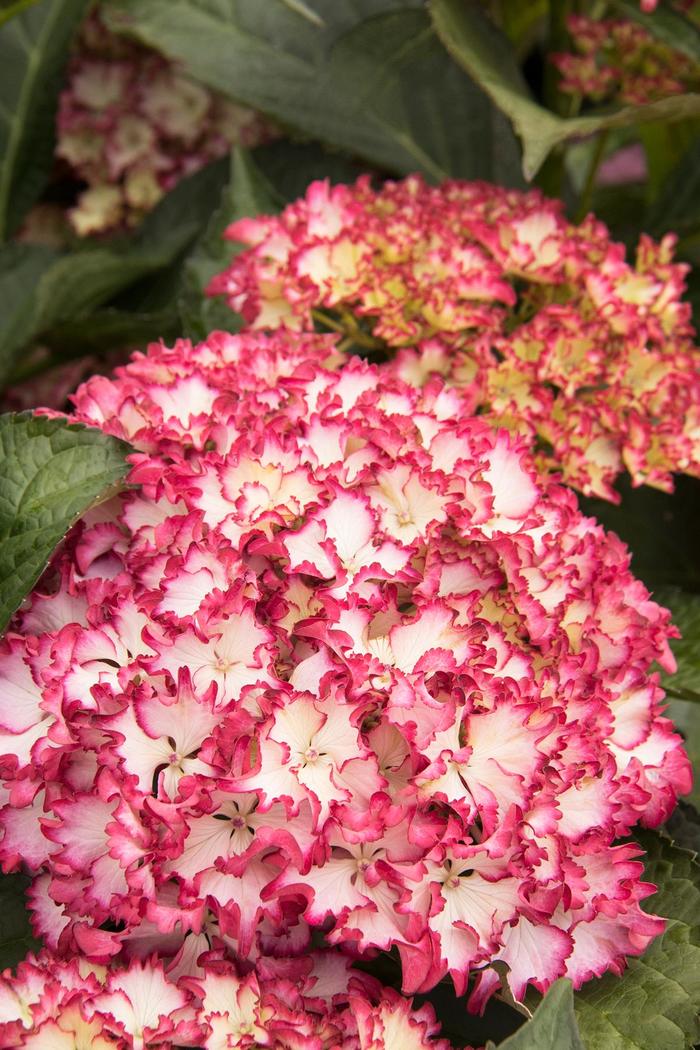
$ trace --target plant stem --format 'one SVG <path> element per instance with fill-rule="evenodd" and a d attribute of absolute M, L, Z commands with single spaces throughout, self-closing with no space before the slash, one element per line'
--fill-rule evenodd
<path fill-rule="evenodd" d="M 684 687 L 664 686 L 666 694 L 670 698 L 683 700 L 689 702 L 696 703 L 700 703 L 700 693 Z"/>
<path fill-rule="evenodd" d="M 590 211 L 597 173 L 604 155 L 609 135 L 609 131 L 605 130 L 598 135 L 588 169 L 585 181 L 574 218 L 574 222 L 581 222 Z"/>

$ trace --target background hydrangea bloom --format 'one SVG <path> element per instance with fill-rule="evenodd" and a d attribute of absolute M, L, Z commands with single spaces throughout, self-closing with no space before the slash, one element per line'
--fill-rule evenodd
<path fill-rule="evenodd" d="M 510 990 L 520 1000 L 529 981 L 542 990 L 564 973 L 578 985 L 642 952 L 664 923 L 638 907 L 649 892 L 635 846 L 615 843 L 637 824 L 660 824 L 690 784 L 689 762 L 664 712 L 654 662 L 671 669 L 669 616 L 631 575 L 622 543 L 579 512 L 573 493 L 536 473 L 526 440 L 469 415 L 470 392 L 433 377 L 419 388 L 354 357 L 343 368 L 333 337 L 281 332 L 274 334 L 214 335 L 201 345 L 156 346 L 108 379 L 95 376 L 76 394 L 76 417 L 133 442 L 131 489 L 91 512 L 78 524 L 3 643 L 0 760 L 4 784 L 0 856 L 7 871 L 23 860 L 37 875 L 29 897 L 36 927 L 51 951 L 100 963 L 158 955 L 170 976 L 199 974 L 206 953 L 234 960 L 307 952 L 313 927 L 351 956 L 398 947 L 406 992 L 429 989 L 448 971 L 461 994 L 472 976 L 471 1008 L 479 1008 L 500 983 L 493 962 L 507 962 Z"/>
<path fill-rule="evenodd" d="M 570 53 L 551 54 L 551 59 L 562 75 L 559 87 L 561 91 L 600 102 L 614 99 L 628 104 L 642 104 L 672 95 L 697 90 L 700 80 L 700 67 L 684 54 L 655 38 L 645 27 L 624 19 L 596 19 L 580 13 L 568 16 L 567 24 L 574 50 Z"/>
<path fill-rule="evenodd" d="M 204 166 L 209 161 L 226 154 L 234 143 L 253 147 L 270 133 L 256 112 L 229 101 L 188 78 L 160 54 L 108 31 L 96 6 L 82 27 L 67 74 L 67 84 L 59 99 L 57 154 L 87 186 L 68 216 L 77 234 L 84 235 L 135 224 L 184 176 Z"/>
<path fill-rule="evenodd" d="M 350 187 L 313 183 L 304 198 L 288 206 L 280 216 L 241 220 L 230 227 L 227 235 L 250 246 L 211 285 L 254 327 L 284 326 L 308 331 L 321 324 L 346 334 L 340 348 L 364 348 L 369 354 L 396 355 L 391 371 L 419 387 L 437 373 L 464 392 L 468 414 L 477 409 L 507 428 L 540 438 L 539 463 L 561 470 L 565 481 L 586 493 L 617 499 L 612 482 L 625 467 L 635 482 L 671 489 L 673 471 L 700 474 L 700 380 L 689 305 L 681 300 L 687 266 L 673 262 L 673 236 L 657 244 L 643 234 L 634 266 L 625 261 L 625 251 L 591 215 L 579 226 L 566 220 L 561 204 L 533 191 L 524 193 L 481 183 L 448 182 L 434 189 L 415 176 L 374 190 L 366 177 Z"/>

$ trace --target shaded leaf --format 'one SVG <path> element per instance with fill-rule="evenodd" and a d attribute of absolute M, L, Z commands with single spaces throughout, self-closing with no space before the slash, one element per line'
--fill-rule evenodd
<path fill-rule="evenodd" d="M 216 329 L 236 331 L 241 327 L 241 319 L 226 303 L 223 297 L 207 297 L 206 288 L 214 275 L 224 269 L 243 247 L 225 239 L 223 234 L 229 224 L 239 218 L 277 212 L 281 202 L 253 162 L 249 154 L 237 147 L 232 154 L 230 181 L 223 191 L 218 209 L 213 215 L 203 235 L 183 267 L 182 284 L 179 306 L 185 335 L 195 340 L 204 340 L 208 333 Z"/>
<path fill-rule="evenodd" d="M 0 26 L 14 17 L 27 8 L 36 4 L 40 0 L 0 0 Z"/>
<path fill-rule="evenodd" d="M 511 121 L 523 144 L 523 170 L 526 178 L 531 180 L 554 147 L 569 140 L 589 136 L 603 130 L 648 122 L 681 120 L 700 116 L 700 95 L 692 94 L 677 95 L 639 106 L 627 106 L 605 113 L 568 119 L 555 115 L 533 100 L 518 68 L 508 40 L 491 22 L 474 0 L 430 0 L 430 8 L 436 28 L 447 49 Z"/>
<path fill-rule="evenodd" d="M 679 475 L 675 480 L 675 492 L 670 495 L 647 486 L 633 487 L 627 477 L 622 476 L 616 486 L 621 495 L 621 502 L 618 506 L 603 500 L 578 497 L 584 511 L 606 527 L 615 532 L 629 545 L 632 555 L 632 569 L 653 591 L 663 586 L 677 586 L 689 591 L 700 592 L 700 561 L 698 557 L 697 522 L 700 517 L 700 480 Z"/>
<path fill-rule="evenodd" d="M 0 970 L 15 966 L 31 951 L 38 951 L 41 945 L 34 937 L 29 921 L 25 898 L 25 892 L 31 881 L 27 876 L 19 874 L 0 875 Z"/>
<path fill-rule="evenodd" d="M 668 704 L 667 716 L 672 719 L 677 729 L 682 733 L 685 743 L 685 747 L 694 770 L 694 783 L 692 791 L 686 798 L 693 805 L 700 806 L 700 704 L 679 699 L 671 699 Z"/>
<path fill-rule="evenodd" d="M 35 308 L 36 287 L 44 275 L 58 259 L 58 254 L 49 247 L 18 244 L 9 244 L 0 247 L 0 377 L 4 376 L 11 366 L 15 350 L 30 341 L 36 325 Z"/>
<path fill-rule="evenodd" d="M 611 974 L 586 984 L 575 994 L 575 1010 L 582 1038 L 588 1050 L 688 1050 L 700 1037 L 700 926 L 700 869 L 688 852 L 674 846 L 656 832 L 641 832 L 638 838 L 646 852 L 644 877 L 658 886 L 657 892 L 643 903 L 647 911 L 665 916 L 670 920 L 665 933 L 654 941 L 640 959 L 632 959 L 621 978 Z"/>
<path fill-rule="evenodd" d="M 676 673 L 663 675 L 663 684 L 670 687 L 683 688 L 697 692 L 700 700 L 700 595 L 686 593 L 676 587 L 666 587 L 655 591 L 654 599 L 672 611 L 674 624 L 678 627 L 681 633 L 681 638 L 671 640 L 671 646 L 678 665 Z"/>
<path fill-rule="evenodd" d="M 517 145 L 509 126 L 480 89 L 446 55 L 425 12 L 423 0 L 304 0 L 304 5 L 318 20 L 302 16 L 281 0 L 183 0 L 120 0 L 109 7 L 110 23 L 181 63 L 194 78 L 315 137 L 342 147 L 390 171 L 402 173 L 420 171 L 436 182 L 449 175 L 467 178 L 490 178 L 509 185 L 519 182 Z"/>
<path fill-rule="evenodd" d="M 681 236 L 700 229 L 700 139 L 696 138 L 664 181 L 647 218 L 647 226 L 656 237 L 668 231 L 674 231 Z"/>
<path fill-rule="evenodd" d="M 553 983 L 535 1011 L 533 1017 L 503 1042 L 498 1045 L 498 1050 L 543 1050 L 549 1048 L 560 1050 L 585 1050 L 578 1029 L 574 1012 L 574 998 L 571 982 L 564 977 Z M 485 1050 L 496 1050 L 495 1044 L 489 1041 Z"/>
<path fill-rule="evenodd" d="M 89 507 L 111 493 L 128 471 L 125 457 L 130 451 L 129 446 L 95 429 L 68 423 L 63 419 L 34 416 L 30 413 L 0 415 L 0 631 L 4 630 L 9 620 L 44 570 L 54 550 L 76 519 Z"/>
<path fill-rule="evenodd" d="M 670 837 L 674 844 L 697 855 L 700 855 L 700 812 L 692 805 L 682 800 L 664 826 L 663 831 Z"/>
<path fill-rule="evenodd" d="M 290 202 L 302 196 L 311 182 L 328 178 L 332 184 L 351 183 L 368 170 L 366 165 L 348 158 L 345 154 L 325 148 L 320 143 L 301 143 L 280 139 L 255 149 L 251 155 L 256 166 L 280 199 L 285 202 Z"/>
<path fill-rule="evenodd" d="M 58 360 L 65 361 L 93 353 L 100 353 L 129 346 L 142 347 L 149 342 L 161 339 L 167 340 L 176 338 L 180 333 L 179 319 L 173 308 L 152 312 L 124 311 L 109 307 L 90 314 L 87 318 L 73 321 L 66 321 L 43 333 L 42 341 L 53 353 Z"/>
<path fill-rule="evenodd" d="M 95 246 L 88 242 L 76 250 L 59 254 L 46 248 L 31 246 L 8 246 L 0 250 L 0 306 L 5 305 L 12 316 L 0 335 L 0 381 L 6 377 L 19 351 L 31 341 L 48 332 L 55 341 L 55 332 L 62 324 L 73 325 L 145 276 L 158 273 L 180 258 L 205 226 L 226 178 L 227 165 L 217 162 L 181 181 L 151 213 L 134 236 Z"/>
<path fill-rule="evenodd" d="M 0 29 L 0 241 L 15 230 L 44 187 L 53 158 L 55 114 L 62 76 L 74 30 L 87 8 L 88 0 L 42 0 L 37 4 L 24 7 Z"/>

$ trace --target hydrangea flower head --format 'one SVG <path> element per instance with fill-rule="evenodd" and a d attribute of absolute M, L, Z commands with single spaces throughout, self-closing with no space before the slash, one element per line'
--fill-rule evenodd
<path fill-rule="evenodd" d="M 635 846 L 616 843 L 636 825 L 661 823 L 690 784 L 689 763 L 664 711 L 654 662 L 672 670 L 669 617 L 629 572 L 629 555 L 620 541 L 580 513 L 572 493 L 536 472 L 526 439 L 469 415 L 470 392 L 434 376 L 419 388 L 356 357 L 343 364 L 334 337 L 281 331 L 274 334 L 213 335 L 201 345 L 155 346 L 109 378 L 93 377 L 77 392 L 75 418 L 132 442 L 131 488 L 86 515 L 68 537 L 45 579 L 13 621 L 0 656 L 0 765 L 3 777 L 0 856 L 5 871 L 22 864 L 37 875 L 30 893 L 33 922 L 48 948 L 64 958 L 82 954 L 94 965 L 158 958 L 163 976 L 200 978 L 208 959 L 248 967 L 261 957 L 308 954 L 314 927 L 350 958 L 398 948 L 406 992 L 429 989 L 448 972 L 477 1010 L 500 983 L 493 963 L 504 962 L 515 998 L 566 973 L 578 985 L 642 952 L 664 923 L 639 908 L 649 892 Z M 376 1013 L 356 1016 L 361 1047 L 382 1046 Z"/>
<path fill-rule="evenodd" d="M 256 145 L 271 133 L 261 118 L 253 111 L 229 101 L 183 75 L 178 68 L 156 52 L 112 33 L 104 25 L 99 8 L 94 8 L 83 25 L 69 67 L 67 85 L 59 99 L 57 156 L 68 163 L 76 177 L 88 184 L 67 217 L 80 236 L 136 224 L 183 176 L 193 173 L 211 160 L 226 154 L 233 144 Z"/>
<path fill-rule="evenodd" d="M 597 19 L 581 14 L 568 15 L 567 24 L 574 50 L 550 56 L 561 75 L 559 89 L 565 93 L 589 99 L 597 103 L 615 101 L 636 105 L 651 102 L 669 96 L 697 90 L 700 83 L 700 67 L 689 57 L 653 36 L 645 27 L 625 19 Z M 654 10 L 648 6 L 643 10 Z"/>
<path fill-rule="evenodd" d="M 250 246 L 211 285 L 254 327 L 311 331 L 319 327 L 342 332 L 340 347 L 390 359 L 383 369 L 419 387 L 438 375 L 462 392 L 467 416 L 477 411 L 511 430 L 538 438 L 538 465 L 561 470 L 565 481 L 587 493 L 615 499 L 614 480 L 625 467 L 635 482 L 671 489 L 673 472 L 700 473 L 700 380 L 689 305 L 681 300 L 686 266 L 673 262 L 673 236 L 657 244 L 643 234 L 634 266 L 626 262 L 624 247 L 611 241 L 605 227 L 590 216 L 578 227 L 567 221 L 559 204 L 534 191 L 525 193 L 481 183 L 447 182 L 435 189 L 413 176 L 375 191 L 367 177 L 350 186 L 313 183 L 305 196 L 276 216 L 241 220 L 228 229 L 229 236 Z"/>
<path fill-rule="evenodd" d="M 253 1050 L 254 1046 L 282 1050 L 330 1050 L 341 1046 L 350 1050 L 452 1050 L 448 1041 L 438 1037 L 439 1028 L 431 1006 L 418 1007 L 362 972 L 351 968 L 350 960 L 331 950 L 300 956 L 263 958 L 247 972 L 238 972 L 232 965 L 213 960 L 192 979 L 167 976 L 156 958 L 133 961 L 127 965 L 98 966 L 82 958 L 66 961 L 44 950 L 20 964 L 16 975 L 6 970 L 0 977 L 0 992 L 3 1004 L 0 1032 L 3 1047 L 30 1050 L 171 1050 L 184 1045 L 210 1050 Z"/>

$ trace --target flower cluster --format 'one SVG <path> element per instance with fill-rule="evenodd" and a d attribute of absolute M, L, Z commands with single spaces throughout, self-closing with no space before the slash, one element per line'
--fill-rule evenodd
<path fill-rule="evenodd" d="M 435 189 L 416 176 L 374 190 L 365 177 L 351 187 L 313 183 L 304 198 L 288 206 L 280 216 L 241 220 L 228 229 L 229 236 L 250 246 L 210 285 L 255 328 L 284 326 L 307 331 L 320 324 L 346 333 L 342 348 L 358 345 L 375 355 L 398 351 L 390 371 L 419 386 L 437 373 L 466 391 L 467 415 L 476 409 L 505 427 L 539 437 L 539 464 L 562 470 L 565 481 L 586 493 L 616 499 L 612 484 L 624 466 L 634 481 L 671 490 L 673 472 L 700 473 L 700 356 L 693 344 L 689 304 L 681 301 L 687 267 L 673 262 L 673 238 L 667 235 L 659 245 L 642 235 L 634 267 L 625 262 L 625 247 L 611 241 L 605 226 L 590 216 L 579 226 L 567 222 L 560 204 L 534 191 L 524 193 L 481 183 L 447 182 Z"/>
<path fill-rule="evenodd" d="M 193 173 L 209 161 L 227 153 L 232 144 L 255 145 L 270 133 L 257 113 L 233 103 L 186 78 L 174 65 L 156 52 L 111 33 L 102 22 L 99 6 L 91 12 L 81 29 L 68 72 L 67 85 L 60 96 L 56 152 L 87 185 L 68 216 L 74 229 L 81 236 L 137 223 L 183 176 Z"/>
<path fill-rule="evenodd" d="M 92 963 L 159 957 L 170 976 L 196 975 L 208 953 L 232 962 L 309 953 L 313 928 L 350 958 L 398 948 L 405 992 L 428 990 L 448 972 L 478 1010 L 500 983 L 496 962 L 505 964 L 515 998 L 566 973 L 578 985 L 642 952 L 664 923 L 639 908 L 649 892 L 635 846 L 615 843 L 637 824 L 658 825 L 690 784 L 689 764 L 663 708 L 654 661 L 672 670 L 669 617 L 632 576 L 624 544 L 580 513 L 572 492 L 536 475 L 527 440 L 469 414 L 470 392 L 434 376 L 418 388 L 355 357 L 342 366 L 334 336 L 277 332 L 213 335 L 201 345 L 155 346 L 109 378 L 94 377 L 76 393 L 76 418 L 132 442 L 131 488 L 87 514 L 73 530 L 2 644 L 0 706 L 2 791 L 0 858 L 6 871 L 23 864 L 36 874 L 29 901 L 37 932 L 59 956 L 85 955 Z"/>
<path fill-rule="evenodd" d="M 597 19 L 584 15 L 573 14 L 568 17 L 567 24 L 574 51 L 552 55 L 551 59 L 561 74 L 560 91 L 597 102 L 617 101 L 632 104 L 642 104 L 672 95 L 695 90 L 700 86 L 700 67 L 687 56 L 653 36 L 645 27 L 624 19 Z"/>
<path fill-rule="evenodd" d="M 21 963 L 15 976 L 7 970 L 0 978 L 3 1008 L 0 1020 L 0 1041 L 5 1050 L 145 1050 L 170 1050 L 183 1044 L 209 1050 L 245 1050 L 263 1047 L 284 1050 L 450 1050 L 449 1041 L 435 1037 L 439 1027 L 429 1004 L 414 1010 L 411 1002 L 360 971 L 352 970 L 348 959 L 333 951 L 315 951 L 303 957 L 266 957 L 245 974 L 224 962 L 211 960 L 190 978 L 175 982 L 155 959 L 138 960 L 124 967 L 94 965 L 83 959 L 63 960 L 46 951 Z"/>

